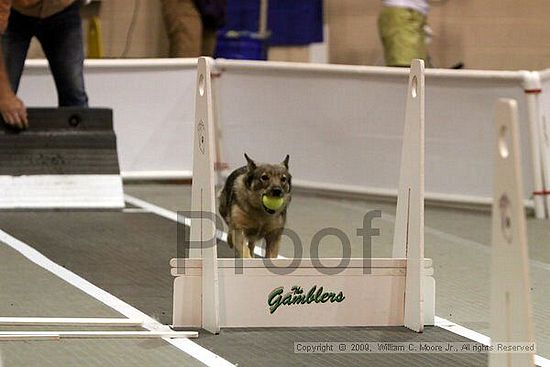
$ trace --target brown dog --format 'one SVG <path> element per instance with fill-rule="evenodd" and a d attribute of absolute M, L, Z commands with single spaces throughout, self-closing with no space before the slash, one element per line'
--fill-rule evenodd
<path fill-rule="evenodd" d="M 227 179 L 224 186 L 219 195 L 219 211 L 229 227 L 228 236 L 228 243 L 231 248 L 235 247 L 236 255 L 244 258 L 254 257 L 254 250 L 255 244 L 258 240 L 265 239 L 266 243 L 266 257 L 277 257 L 279 250 L 280 240 L 286 220 L 287 208 L 291 200 L 291 176 L 288 169 L 289 159 L 288 154 L 281 164 L 257 164 L 245 154 L 247 165 L 239 168 L 232 172 Z"/>

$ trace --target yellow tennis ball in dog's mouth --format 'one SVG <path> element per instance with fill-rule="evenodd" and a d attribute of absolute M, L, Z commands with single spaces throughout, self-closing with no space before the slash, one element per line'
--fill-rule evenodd
<path fill-rule="evenodd" d="M 280 208 L 284 203 L 284 199 L 280 197 L 274 197 L 266 195 L 262 195 L 262 202 L 265 207 L 271 210 L 276 210 Z"/>

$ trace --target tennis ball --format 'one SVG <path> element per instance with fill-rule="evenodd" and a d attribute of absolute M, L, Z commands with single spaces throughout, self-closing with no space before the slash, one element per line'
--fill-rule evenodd
<path fill-rule="evenodd" d="M 272 210 L 276 210 L 280 208 L 284 203 L 284 199 L 280 197 L 275 197 L 264 195 L 263 194 L 262 199 L 263 205 L 267 208 Z"/>

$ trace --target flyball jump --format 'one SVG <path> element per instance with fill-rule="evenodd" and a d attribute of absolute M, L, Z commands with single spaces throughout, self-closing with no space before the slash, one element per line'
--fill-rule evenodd
<path fill-rule="evenodd" d="M 199 244 L 199 249 L 190 249 L 190 259 L 171 259 L 171 272 L 174 277 L 173 328 L 199 327 L 216 334 L 223 327 L 291 327 L 340 326 L 405 326 L 420 333 L 425 325 L 433 325 L 435 306 L 435 285 L 431 260 L 424 258 L 424 65 L 421 60 L 413 60 L 409 77 L 395 233 L 392 258 L 314 259 L 218 259 L 216 245 L 214 170 L 215 152 L 213 98 L 211 83 L 212 58 L 200 58 L 198 63 L 193 161 L 192 213 L 201 213 L 200 217 L 191 219 L 190 239 L 192 246 Z"/>

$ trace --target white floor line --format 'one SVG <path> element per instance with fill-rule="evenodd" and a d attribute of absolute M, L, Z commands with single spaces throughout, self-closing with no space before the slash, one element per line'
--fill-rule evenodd
<path fill-rule="evenodd" d="M 172 211 L 166 209 L 151 203 L 127 194 L 125 194 L 124 197 L 126 202 L 135 206 L 137 206 L 148 211 L 152 213 L 171 220 L 185 225 L 190 227 L 191 221 L 189 218 L 184 217 L 176 212 Z M 227 233 L 223 231 L 217 230 L 216 233 L 216 237 L 222 241 L 227 242 Z M 258 256 L 264 257 L 265 253 L 265 249 L 259 246 L 256 246 L 254 252 Z M 279 255 L 278 258 L 285 258 Z"/>
<path fill-rule="evenodd" d="M 466 245 L 475 248 L 475 250 L 490 254 L 491 251 L 489 246 L 483 244 L 472 240 L 466 239 L 456 235 L 450 234 L 428 226 L 425 226 L 425 233 L 439 237 L 447 241 L 460 245 Z M 537 260 L 529 259 L 529 262 L 532 266 L 543 270 L 550 271 L 550 264 Z M 361 211 L 368 209 L 360 206 L 349 203 L 335 202 L 334 204 L 344 208 Z M 391 223 L 395 223 L 395 216 L 385 213 L 380 219 Z"/>
<path fill-rule="evenodd" d="M 188 218 L 180 217 L 178 219 L 178 213 L 165 209 L 161 207 L 127 194 L 124 194 L 124 198 L 126 202 L 133 205 L 143 209 L 147 210 L 152 213 L 171 220 L 185 225 L 189 226 L 191 222 Z"/>
<path fill-rule="evenodd" d="M 490 345 L 490 337 L 470 329 L 464 327 L 453 322 L 437 316 L 435 316 L 435 326 L 442 328 L 453 333 L 467 338 L 485 345 Z"/>
<path fill-rule="evenodd" d="M 133 214 L 139 214 L 146 213 L 144 214 L 151 213 L 147 210 L 142 208 L 125 208 L 121 211 L 124 213 Z"/>
<path fill-rule="evenodd" d="M 488 345 L 490 341 L 490 337 L 452 322 L 441 317 L 435 316 L 435 325 L 455 334 L 460 335 L 483 344 Z M 187 225 L 191 224 L 189 219 L 185 218 L 186 221 L 178 220 L 177 213 L 168 210 L 129 195 L 125 194 L 125 200 L 130 204 L 141 207 L 148 210 L 152 213 Z M 466 240 L 456 236 L 445 233 L 429 227 L 425 227 L 425 231 L 434 235 L 441 236 L 454 242 L 460 241 L 461 244 L 468 242 L 475 244 L 476 248 L 489 252 L 487 246 L 471 241 Z M 550 367 L 550 360 L 537 355 L 535 359 L 537 366 L 544 367 Z M 360 210 L 364 210 L 365 208 L 352 204 L 340 202 L 334 202 L 338 205 L 349 209 Z M 385 213 L 380 219 L 395 223 L 395 217 L 389 214 Z M 262 257 L 264 254 L 264 249 L 257 246 L 254 253 Z M 222 231 L 223 236 L 217 233 L 218 238 L 226 241 L 228 235 Z M 532 264 L 536 266 L 541 266 L 545 269 L 550 265 L 543 263 L 539 264 Z M 279 254 L 278 258 L 285 258 Z"/>
<path fill-rule="evenodd" d="M 456 334 L 489 346 L 490 341 L 490 337 L 467 328 L 453 322 L 437 316 L 435 316 L 435 325 Z M 449 234 L 430 227 L 425 226 L 425 232 L 442 238 L 461 245 L 465 244 L 473 247 L 488 254 L 490 253 L 490 248 L 480 243 Z M 535 359 L 536 366 L 546 367 L 550 367 L 550 360 L 536 354 Z M 364 211 L 366 208 L 349 203 L 335 202 L 336 205 L 349 209 Z M 531 265 L 546 270 L 550 270 L 550 265 L 536 260 L 530 260 Z M 395 223 L 395 216 L 385 213 L 380 219 L 391 223 Z"/>
<path fill-rule="evenodd" d="M 178 214 L 177 212 L 171 211 L 151 203 L 127 194 L 124 194 L 124 200 L 128 203 L 146 210 L 152 213 L 176 222 L 189 226 L 191 225 L 191 220 L 188 218 Z M 223 241 L 227 241 L 227 235 L 224 231 L 216 230 L 216 237 Z"/>
<path fill-rule="evenodd" d="M 544 367 L 550 367 L 550 359 L 545 358 L 540 356 L 541 355 L 535 355 L 535 363 L 537 366 Z"/>
<path fill-rule="evenodd" d="M 459 325 L 451 321 L 444 319 L 440 317 L 436 316 L 435 319 L 435 326 L 439 327 L 456 334 L 485 345 L 490 345 L 490 337 Z M 542 367 L 550 367 L 550 360 L 540 356 L 536 354 L 535 359 L 536 365 Z"/>
<path fill-rule="evenodd" d="M 143 327 L 148 330 L 153 331 L 171 331 L 169 327 L 161 323 L 109 293 L 91 283 L 74 273 L 52 261 L 30 246 L 0 229 L 0 242 L 4 243 L 34 263 L 55 275 L 130 319 L 142 319 L 144 322 Z M 164 340 L 179 349 L 208 366 L 234 366 L 233 364 L 188 339 L 174 339 L 166 338 Z"/>
<path fill-rule="evenodd" d="M 490 247 L 481 243 L 471 240 L 462 238 L 462 237 L 444 232 L 430 227 L 425 227 L 425 232 L 441 238 L 450 242 L 461 245 L 466 245 L 474 248 L 478 251 L 484 252 L 485 254 L 490 255 L 491 251 Z M 550 271 L 550 264 L 538 260 L 528 259 L 531 266 L 538 268 L 542 270 Z"/>

